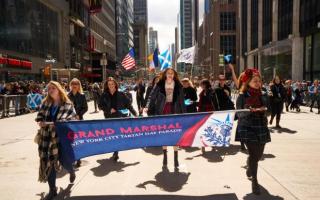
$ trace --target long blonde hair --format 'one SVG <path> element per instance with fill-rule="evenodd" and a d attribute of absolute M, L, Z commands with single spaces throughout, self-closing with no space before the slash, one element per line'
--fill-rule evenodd
<path fill-rule="evenodd" d="M 47 85 L 47 89 L 49 85 L 54 85 L 52 86 L 56 87 L 59 92 L 60 100 L 61 98 L 61 103 L 71 103 L 71 102 L 67 95 L 65 91 L 62 87 L 61 84 L 55 81 L 50 81 Z M 52 104 L 54 100 L 52 98 L 48 93 L 47 96 L 44 98 L 43 103 L 46 104 Z"/>
<path fill-rule="evenodd" d="M 79 85 L 79 91 L 77 91 L 81 94 L 83 94 L 83 90 L 82 85 L 80 80 L 76 78 L 74 78 L 70 81 L 69 86 L 71 92 L 72 90 L 72 83 L 78 83 Z"/>

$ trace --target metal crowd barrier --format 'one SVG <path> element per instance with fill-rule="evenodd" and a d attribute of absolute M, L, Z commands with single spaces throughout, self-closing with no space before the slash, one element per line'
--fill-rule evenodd
<path fill-rule="evenodd" d="M 1 118 L 8 117 L 12 115 L 16 116 L 17 115 L 21 114 L 26 113 L 28 112 L 27 101 L 27 95 L 0 95 L 0 116 Z"/>

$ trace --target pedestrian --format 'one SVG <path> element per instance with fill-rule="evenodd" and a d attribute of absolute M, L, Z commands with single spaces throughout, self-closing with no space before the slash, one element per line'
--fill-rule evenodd
<path fill-rule="evenodd" d="M 72 79 L 69 85 L 70 91 L 68 94 L 69 99 L 71 100 L 74 106 L 77 116 L 77 117 L 79 120 L 83 120 L 83 116 L 88 110 L 88 106 L 85 95 L 84 95 L 81 83 L 79 79 L 75 78 L 73 79 Z M 75 166 L 77 168 L 81 166 L 81 160 L 77 160 Z"/>
<path fill-rule="evenodd" d="M 234 105 L 232 101 L 231 100 L 231 88 L 226 85 L 226 81 L 225 76 L 221 74 L 220 76 L 219 74 L 219 82 L 217 86 L 217 87 L 214 88 L 214 92 L 216 96 L 217 100 L 217 105 L 216 110 L 222 111 L 225 110 L 234 110 Z"/>
<path fill-rule="evenodd" d="M 217 98 L 211 86 L 211 84 L 209 80 L 207 79 L 203 79 L 200 84 L 200 86 L 202 89 L 201 93 L 200 91 L 198 106 L 198 112 L 208 112 L 215 111 L 217 106 Z"/>
<path fill-rule="evenodd" d="M 118 92 L 119 86 L 115 79 L 111 77 L 110 76 L 104 84 L 104 90 L 101 96 L 99 101 L 99 105 L 100 109 L 104 111 L 104 116 L 106 119 L 129 117 L 129 112 L 135 116 L 137 116 L 137 114 L 133 107 L 128 98 L 123 92 L 119 91 Z M 114 152 L 113 156 L 112 157 L 115 162 L 117 162 L 119 158 L 118 152 Z"/>
<path fill-rule="evenodd" d="M 93 86 L 92 90 L 94 105 L 95 111 L 93 112 L 97 113 L 98 111 L 98 102 L 100 98 L 101 94 L 101 92 L 100 87 L 98 83 L 94 83 Z"/>
<path fill-rule="evenodd" d="M 267 95 L 263 95 L 261 90 L 262 86 L 261 77 L 258 70 L 253 69 L 248 69 L 240 75 L 239 80 L 240 89 L 240 93 L 237 99 L 236 105 L 237 109 L 250 109 L 250 112 L 238 112 L 238 121 L 237 134 L 236 141 L 246 142 L 245 143 L 248 149 L 249 155 L 247 161 L 247 165 L 248 167 L 246 172 L 247 176 L 251 178 L 252 184 L 252 192 L 257 195 L 260 194 L 260 187 L 257 180 L 258 162 L 262 157 L 266 143 L 271 141 L 270 134 L 268 127 L 268 123 L 266 113 Z"/>
<path fill-rule="evenodd" d="M 48 125 L 47 122 L 52 122 L 70 120 L 76 120 L 76 113 L 73 105 L 62 87 L 59 83 L 51 80 L 47 86 L 48 94 L 43 101 L 37 116 L 36 119 L 40 128 L 37 135 L 35 139 L 38 145 L 38 150 L 40 159 L 39 178 L 38 180 L 41 182 L 48 182 L 49 186 L 49 192 L 44 199 L 50 200 L 57 196 L 56 179 L 56 174 L 61 168 L 60 164 L 64 164 L 60 160 L 59 152 L 61 154 L 59 147 L 59 139 L 57 134 L 56 134 L 54 125 Z M 63 166 L 70 174 L 69 180 L 72 184 L 76 177 L 75 173 L 72 166 Z"/>
<path fill-rule="evenodd" d="M 274 117 L 276 117 L 276 128 L 281 128 L 280 124 L 281 114 L 283 110 L 283 107 L 286 94 L 284 86 L 283 86 L 279 77 L 280 76 L 275 76 L 272 83 L 273 83 L 270 89 L 271 91 L 271 96 L 270 100 L 271 106 L 271 113 L 270 126 L 273 122 Z"/>
<path fill-rule="evenodd" d="M 145 109 L 149 98 L 152 91 L 155 86 L 159 81 L 160 76 L 158 75 L 156 75 L 153 79 L 151 83 L 149 84 L 147 88 L 145 98 L 144 107 Z M 146 113 L 149 115 L 153 115 L 153 113 Z M 152 110 L 147 111 L 149 112 Z"/>
<path fill-rule="evenodd" d="M 311 97 L 310 113 L 311 112 L 313 112 L 313 108 L 315 101 L 317 104 L 318 110 L 318 114 L 320 114 L 320 89 L 319 82 L 318 80 L 314 80 L 314 84 L 313 85 L 309 87 L 309 93 Z"/>
<path fill-rule="evenodd" d="M 140 78 L 137 82 L 134 88 L 134 90 L 136 93 L 136 100 L 139 113 L 139 116 L 142 116 L 144 102 L 145 86 L 142 79 Z"/>
<path fill-rule="evenodd" d="M 289 112 L 289 107 L 292 102 L 292 101 L 293 90 L 291 84 L 291 80 L 287 80 L 285 83 L 285 89 L 286 93 L 285 100 L 286 111 Z"/>
<path fill-rule="evenodd" d="M 186 112 L 189 113 L 193 113 L 197 112 L 197 100 L 198 98 L 196 89 L 194 88 L 192 82 L 187 78 L 183 78 L 181 82 L 182 82 L 184 94 L 184 98 L 186 107 Z"/>
<path fill-rule="evenodd" d="M 147 104 L 147 108 L 144 110 L 148 113 L 152 113 L 154 115 L 163 115 L 178 114 L 185 113 L 186 111 L 184 103 L 184 98 L 183 87 L 180 82 L 177 72 L 173 68 L 168 68 L 161 74 L 159 82 L 156 85 L 151 93 L 150 97 Z M 173 147 L 174 151 L 174 164 L 175 170 L 178 170 L 179 165 L 178 158 L 178 146 Z M 163 147 L 163 167 L 167 168 L 167 147 Z M 150 110 L 153 112 L 148 112 Z"/>

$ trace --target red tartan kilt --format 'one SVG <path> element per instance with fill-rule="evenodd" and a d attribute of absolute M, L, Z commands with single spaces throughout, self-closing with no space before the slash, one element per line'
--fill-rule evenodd
<path fill-rule="evenodd" d="M 173 114 L 172 112 L 173 110 L 173 103 L 169 103 L 167 102 L 164 107 L 163 112 L 164 115 Z"/>

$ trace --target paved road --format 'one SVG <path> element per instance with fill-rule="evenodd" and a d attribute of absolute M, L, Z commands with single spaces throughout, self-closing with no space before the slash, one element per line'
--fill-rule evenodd
<path fill-rule="evenodd" d="M 130 200 L 172 200 L 239 200 L 243 199 L 250 200 L 313 200 L 320 199 L 320 115 L 307 112 L 307 108 L 303 108 L 301 113 L 287 113 L 283 114 L 282 126 L 286 128 L 279 131 L 270 127 L 272 131 L 272 142 L 267 145 L 263 161 L 260 163 L 259 174 L 259 181 L 263 188 L 261 197 L 250 194 L 251 188 L 250 181 L 246 179 L 244 166 L 247 155 L 239 151 L 239 144 L 235 143 L 228 148 L 207 149 L 208 153 L 204 157 L 198 149 L 183 149 L 179 151 L 179 157 L 181 168 L 179 173 L 173 173 L 173 151 L 169 150 L 169 171 L 162 171 L 162 160 L 161 149 L 142 149 L 120 152 L 120 160 L 117 164 L 110 160 L 111 155 L 107 154 L 84 159 L 82 167 L 76 172 L 77 178 L 74 185 L 69 184 L 69 176 L 65 173 L 61 173 L 57 181 L 60 193 L 58 199 L 85 200 L 100 200 L 104 199 L 111 200 L 121 199 Z M 22 116 L 0 120 L 0 199 L 7 200 L 33 200 L 40 199 L 44 192 L 48 191 L 47 184 L 37 183 L 38 166 L 37 147 L 32 141 L 38 127 L 34 121 L 36 114 L 30 114 Z M 86 119 L 103 119 L 102 113 L 95 114 L 90 113 L 94 109 L 90 102 L 89 111 L 85 116 Z"/>

